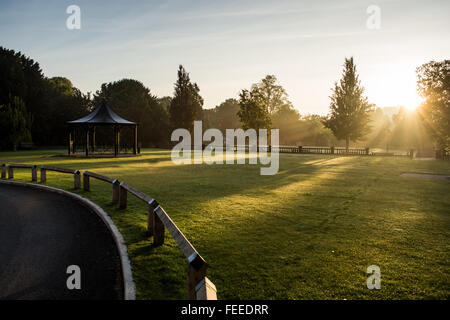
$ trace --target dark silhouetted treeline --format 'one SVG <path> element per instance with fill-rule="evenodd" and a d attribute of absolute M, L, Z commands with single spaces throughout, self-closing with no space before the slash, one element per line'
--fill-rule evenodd
<path fill-rule="evenodd" d="M 448 147 L 450 61 L 428 63 L 418 68 L 419 89 L 426 102 L 416 111 L 409 111 L 403 108 L 383 110 L 370 104 L 363 94 L 364 89 L 360 84 L 352 58 L 346 59 L 341 80 L 335 84 L 330 105 L 330 114 L 326 116 L 312 115 L 301 115 L 288 99 L 288 94 L 273 75 L 269 75 L 248 89 L 243 89 L 237 97 L 231 97 L 212 109 L 204 109 L 199 86 L 191 80 L 189 74 L 183 67 L 179 66 L 173 97 L 157 97 L 141 82 L 131 78 L 102 84 L 93 96 L 83 93 L 73 85 L 69 79 L 62 77 L 46 78 L 37 62 L 19 52 L 0 47 L 0 137 L 0 150 L 15 149 L 24 144 L 40 146 L 62 146 L 66 144 L 67 132 L 66 122 L 87 115 L 104 99 L 122 117 L 139 123 L 139 140 L 142 147 L 170 147 L 170 133 L 177 128 L 192 129 L 193 121 L 203 119 L 204 129 L 217 128 L 223 131 L 236 128 L 279 128 L 281 145 L 326 146 L 354 146 L 387 149 L 410 149 L 422 150 Z M 108 141 L 110 134 L 97 132 L 97 142 Z"/>

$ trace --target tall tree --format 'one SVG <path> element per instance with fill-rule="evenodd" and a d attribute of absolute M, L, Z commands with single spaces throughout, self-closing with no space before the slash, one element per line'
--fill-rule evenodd
<path fill-rule="evenodd" d="M 347 59 L 346 57 L 341 80 L 335 84 L 331 98 L 330 112 L 327 118 L 323 123 L 327 128 L 331 129 L 336 138 L 345 140 L 346 144 L 346 150 L 348 151 L 350 140 L 355 141 L 361 138 L 369 132 L 370 114 L 374 106 L 368 102 L 368 98 L 363 96 L 364 90 L 360 82 L 353 59 L 353 57 Z"/>
<path fill-rule="evenodd" d="M 202 114 L 203 98 L 199 95 L 200 90 L 197 84 L 191 82 L 189 75 L 181 64 L 178 70 L 178 78 L 175 84 L 174 96 L 170 104 L 169 110 L 170 116 L 170 121 L 173 129 L 180 128 L 184 128 L 190 130 L 192 133 L 193 127 L 194 120 L 201 120 Z"/>
<path fill-rule="evenodd" d="M 444 60 L 439 62 L 431 61 L 417 68 L 418 82 L 418 92 L 425 100 L 418 110 L 426 127 L 434 138 L 437 144 L 440 149 L 450 148 L 450 60 Z"/>

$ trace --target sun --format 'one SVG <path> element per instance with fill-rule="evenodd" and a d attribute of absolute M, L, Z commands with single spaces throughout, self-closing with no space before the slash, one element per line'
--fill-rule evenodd
<path fill-rule="evenodd" d="M 413 68 L 408 67 L 397 67 L 393 66 L 390 73 L 384 73 L 376 74 L 366 86 L 369 100 L 377 106 L 381 107 L 402 106 L 409 110 L 413 111 L 421 104 L 422 100 L 417 92 L 417 77 Z"/>
<path fill-rule="evenodd" d="M 413 95 L 406 97 L 403 98 L 404 102 L 403 104 L 399 104 L 405 107 L 407 109 L 411 111 L 416 110 L 419 105 L 421 104 L 421 100 L 419 96 L 416 94 L 414 95 Z"/>

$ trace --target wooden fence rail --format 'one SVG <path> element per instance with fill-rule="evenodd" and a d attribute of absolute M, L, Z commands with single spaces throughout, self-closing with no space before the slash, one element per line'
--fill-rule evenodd
<path fill-rule="evenodd" d="M 127 193 L 129 192 L 136 197 L 141 200 L 145 202 L 148 206 L 147 228 L 147 232 L 149 236 L 154 235 L 154 210 L 158 204 L 156 200 L 147 195 L 140 191 L 132 187 L 124 182 L 119 183 L 119 208 L 124 210 L 127 206 Z M 159 245 L 158 241 L 154 236 L 155 245 Z"/>
<path fill-rule="evenodd" d="M 165 236 L 165 227 L 187 259 L 187 298 L 194 300 L 198 298 L 211 299 L 217 299 L 215 286 L 206 278 L 206 271 L 207 265 L 205 261 L 199 254 L 194 247 L 188 240 L 156 200 L 142 192 L 132 187 L 124 182 L 120 182 L 119 208 L 124 209 L 127 207 L 127 194 L 130 193 L 139 199 L 147 203 L 148 207 L 147 230 L 149 235 L 153 235 L 153 242 L 154 246 L 159 246 L 164 244 Z"/>
<path fill-rule="evenodd" d="M 46 183 L 47 178 L 46 176 L 46 172 L 49 171 L 64 173 L 73 174 L 74 178 L 74 189 L 80 189 L 81 185 L 81 175 L 79 170 L 60 168 L 48 166 L 42 166 L 40 167 L 41 175 L 41 183 Z"/>
<path fill-rule="evenodd" d="M 113 184 L 113 202 L 118 204 L 121 209 L 127 208 L 127 194 L 130 193 L 147 204 L 148 208 L 147 228 L 149 235 L 153 236 L 153 242 L 154 246 L 159 246 L 164 244 L 166 228 L 183 253 L 187 260 L 187 298 L 194 300 L 217 300 L 217 291 L 214 285 L 206 276 L 207 263 L 205 261 L 156 200 L 122 181 L 120 184 L 118 180 L 88 171 L 84 171 L 83 176 L 83 187 L 85 191 L 90 191 L 90 177 L 109 183 Z M 41 166 L 41 182 L 46 183 L 46 171 L 74 174 L 74 184 L 76 190 L 81 187 L 80 171 L 76 170 L 46 166 Z M 8 170 L 8 177 L 13 179 L 14 175 L 13 168 L 31 168 L 32 172 L 32 181 L 37 181 L 37 165 L 15 164 L 1 164 L 1 177 L 5 179 L 7 166 Z"/>
<path fill-rule="evenodd" d="M 450 150 L 445 149 L 435 150 L 435 158 L 438 159 L 446 160 L 450 160 Z"/>
<path fill-rule="evenodd" d="M 31 169 L 31 171 L 32 181 L 35 182 L 37 181 L 37 167 L 36 165 L 20 164 L 9 164 L 8 167 L 8 179 L 13 179 L 14 177 L 14 168 L 27 168 Z"/>
<path fill-rule="evenodd" d="M 2 163 L 0 166 L 1 168 L 1 179 L 6 179 L 6 164 Z"/>
<path fill-rule="evenodd" d="M 187 299 L 195 300 L 197 297 L 202 298 L 205 293 L 205 298 L 213 299 L 217 299 L 215 287 L 208 285 L 206 274 L 207 265 L 204 259 L 199 254 L 193 246 L 176 225 L 160 205 L 158 205 L 154 210 L 154 234 L 155 244 L 163 244 L 165 231 L 164 227 L 167 229 L 174 240 L 187 259 Z M 205 284 L 201 284 L 202 280 Z M 196 294 L 198 290 L 199 295 Z"/>
<path fill-rule="evenodd" d="M 112 184 L 112 203 L 117 204 L 119 203 L 120 184 L 119 180 L 98 174 L 88 171 L 84 171 L 83 176 L 83 189 L 86 191 L 90 191 L 90 177 Z"/>
<path fill-rule="evenodd" d="M 346 148 L 340 147 L 319 147 L 297 146 L 281 146 L 261 145 L 250 147 L 247 145 L 237 145 L 232 147 L 228 146 L 223 146 L 223 152 L 228 150 L 236 152 L 240 151 L 243 152 L 249 152 L 250 150 L 257 151 L 269 152 L 289 153 L 312 154 L 325 154 L 348 155 L 376 155 L 371 153 L 369 148 L 349 148 L 347 151 Z M 204 144 L 203 149 L 207 149 L 209 147 Z"/>

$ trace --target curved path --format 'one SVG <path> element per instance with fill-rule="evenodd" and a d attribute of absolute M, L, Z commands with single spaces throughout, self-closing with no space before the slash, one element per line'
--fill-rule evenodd
<path fill-rule="evenodd" d="M 77 201 L 60 194 L 21 186 L 0 184 L 0 299 L 123 299 L 124 286 L 119 253 L 114 240 L 108 229 L 99 216 Z M 71 275 L 66 273 L 69 265 L 78 265 L 81 270 L 81 289 L 68 290 L 66 282 Z"/>

